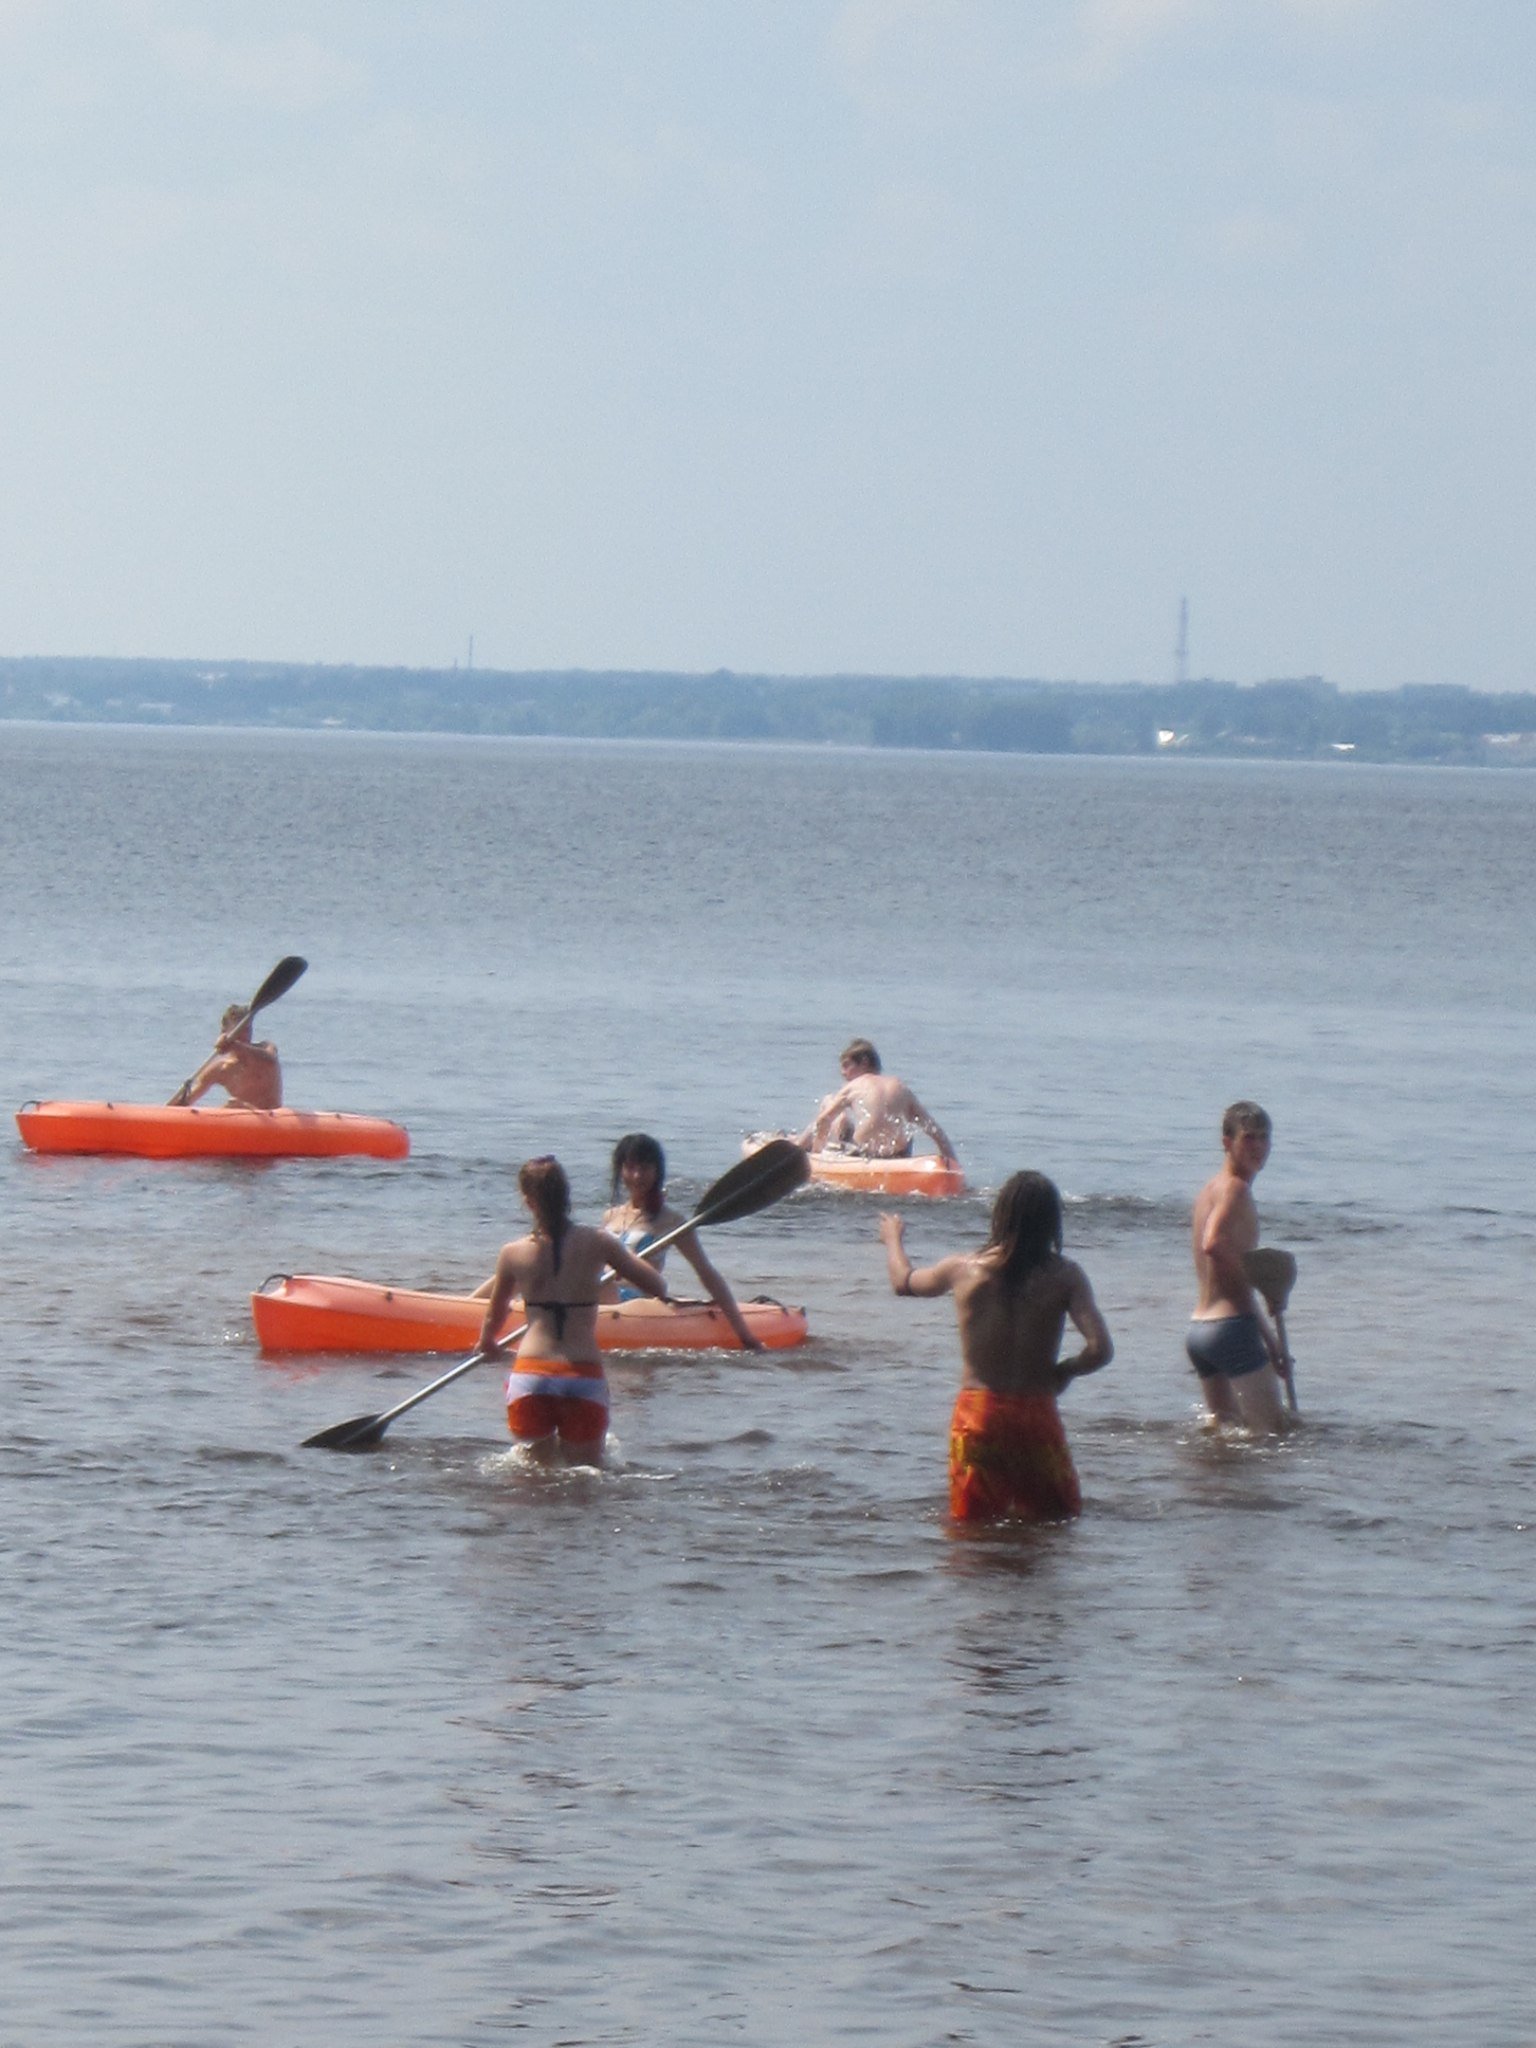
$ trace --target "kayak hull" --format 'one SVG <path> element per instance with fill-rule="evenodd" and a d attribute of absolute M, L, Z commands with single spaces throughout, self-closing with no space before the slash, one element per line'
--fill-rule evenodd
<path fill-rule="evenodd" d="M 939 1198 L 964 1194 L 967 1185 L 962 1169 L 931 1154 L 888 1159 L 868 1158 L 846 1153 L 811 1154 L 811 1178 L 826 1185 L 856 1191 L 889 1195 L 914 1195 Z"/>
<path fill-rule="evenodd" d="M 834 1149 L 810 1153 L 811 1179 L 824 1185 L 850 1191 L 888 1195 L 911 1195 L 940 1198 L 960 1195 L 966 1191 L 965 1175 L 958 1165 L 933 1155 L 914 1155 L 892 1158 L 876 1158 L 845 1150 Z M 742 1151 L 748 1156 L 765 1142 L 759 1136 L 746 1141 Z"/>
<path fill-rule="evenodd" d="M 191 1107 L 90 1102 L 50 1101 L 24 1105 L 15 1117 L 23 1143 L 36 1152 L 55 1154 L 123 1154 L 148 1158 L 337 1156 L 352 1155 L 403 1159 L 409 1152 L 409 1136 L 402 1126 L 381 1118 L 295 1109 L 257 1110 L 233 1106 Z"/>
<path fill-rule="evenodd" d="M 399 1288 L 341 1276 L 277 1274 L 251 1296 L 252 1319 L 264 1352 L 432 1353 L 473 1351 L 482 1325 L 485 1306 L 483 1299 Z M 667 1304 L 646 1297 L 598 1308 L 597 1339 L 602 1351 L 741 1349 L 740 1341 L 714 1302 Z M 806 1312 L 767 1300 L 738 1303 L 748 1327 L 768 1349 L 790 1348 L 807 1340 Z M 506 1326 L 513 1329 L 524 1320 L 521 1304 L 514 1303 Z"/>

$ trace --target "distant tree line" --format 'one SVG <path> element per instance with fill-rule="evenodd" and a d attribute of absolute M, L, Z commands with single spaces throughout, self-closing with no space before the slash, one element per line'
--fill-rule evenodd
<path fill-rule="evenodd" d="M 635 739 L 752 741 L 1065 754 L 1248 756 L 1393 762 L 1536 765 L 1536 692 L 1497 695 L 1444 684 L 1348 694 L 1318 677 L 1245 685 L 1209 680 L 1162 684 L 827 676 L 795 678 L 717 673 L 447 670 L 31 657 L 0 659 L 0 718 L 35 720 Z"/>

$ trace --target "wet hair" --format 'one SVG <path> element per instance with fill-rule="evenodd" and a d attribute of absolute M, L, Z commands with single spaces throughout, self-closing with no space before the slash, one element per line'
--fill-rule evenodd
<path fill-rule="evenodd" d="M 1231 1139 L 1242 1133 L 1256 1133 L 1267 1136 L 1272 1136 L 1272 1122 L 1268 1113 L 1254 1101 L 1244 1099 L 1233 1103 L 1225 1110 L 1220 1131 L 1224 1139 Z"/>
<path fill-rule="evenodd" d="M 525 1162 L 519 1170 L 518 1186 L 538 1225 L 551 1240 L 553 1255 L 553 1270 L 558 1273 L 563 1238 L 571 1223 L 570 1208 L 571 1195 L 568 1179 L 563 1168 L 553 1155 L 541 1155 Z"/>
<path fill-rule="evenodd" d="M 622 1183 L 623 1169 L 630 1164 L 653 1167 L 656 1179 L 641 1205 L 644 1214 L 652 1220 L 663 1208 L 666 1172 L 664 1151 L 658 1140 L 646 1133 L 631 1133 L 622 1137 L 614 1147 L 611 1163 L 611 1200 L 618 1201 Z"/>
<path fill-rule="evenodd" d="M 872 1043 L 864 1038 L 855 1038 L 845 1047 L 840 1055 L 840 1062 L 857 1059 L 869 1072 L 878 1073 L 882 1071 L 880 1056 Z"/>
<path fill-rule="evenodd" d="M 250 1015 L 245 1004 L 235 1003 L 226 1007 L 222 1014 L 220 1028 L 222 1033 L 227 1034 L 235 1028 L 249 1020 Z"/>
<path fill-rule="evenodd" d="M 1000 1189 L 993 1205 L 990 1236 L 983 1250 L 999 1250 L 1003 1253 L 1000 1276 L 1007 1288 L 1021 1289 L 1034 1271 L 1062 1252 L 1063 1234 L 1061 1196 L 1053 1181 L 1038 1172 L 1020 1171 L 1011 1176 Z"/>

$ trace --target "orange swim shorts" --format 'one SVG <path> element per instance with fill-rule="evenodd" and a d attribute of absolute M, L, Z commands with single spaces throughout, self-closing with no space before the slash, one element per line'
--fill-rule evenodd
<path fill-rule="evenodd" d="M 1035 1521 L 1065 1519 L 1080 1514 L 1081 1498 L 1078 1480 L 1054 1398 L 1047 1394 L 1005 1395 L 978 1388 L 962 1388 L 953 1411 L 950 1438 L 950 1513 L 959 1522 L 980 1522 L 1012 1517 Z"/>
<path fill-rule="evenodd" d="M 506 1395 L 509 1428 L 513 1438 L 526 1443 L 557 1436 L 569 1448 L 600 1450 L 608 1425 L 609 1388 L 600 1364 L 573 1364 L 563 1361 L 550 1361 L 520 1356 L 507 1376 Z"/>

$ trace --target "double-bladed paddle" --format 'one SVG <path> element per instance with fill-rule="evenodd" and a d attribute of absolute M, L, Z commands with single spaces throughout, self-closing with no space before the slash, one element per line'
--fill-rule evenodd
<path fill-rule="evenodd" d="M 810 1156 L 790 1139 L 775 1139 L 736 1164 L 707 1189 L 690 1217 L 646 1247 L 647 1256 L 665 1247 L 692 1228 L 729 1222 L 761 1211 L 805 1183 L 810 1175 Z M 323 1430 L 304 1440 L 302 1446 L 341 1450 L 366 1450 L 377 1444 L 394 1421 L 494 1355 L 498 1356 L 527 1329 L 526 1323 L 509 1332 L 490 1350 L 477 1350 L 459 1364 L 383 1413 L 360 1416 Z"/>
<path fill-rule="evenodd" d="M 284 956 L 268 974 L 239 1018 L 229 1029 L 239 1030 L 260 1011 L 286 994 L 307 970 L 307 961 L 299 956 Z M 197 1078 L 195 1074 L 183 1082 L 170 1101 L 172 1107 L 181 1103 Z"/>
<path fill-rule="evenodd" d="M 1294 1362 L 1290 1353 L 1284 1322 L 1284 1312 L 1297 1276 L 1297 1263 L 1293 1254 L 1282 1249 L 1261 1247 L 1245 1255 L 1244 1264 L 1249 1279 L 1262 1296 L 1274 1320 L 1282 1354 L 1282 1375 L 1286 1389 L 1288 1405 L 1292 1413 L 1298 1412 L 1294 1381 Z"/>

